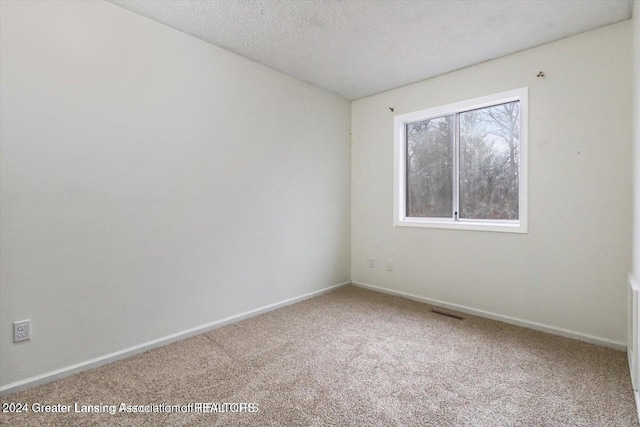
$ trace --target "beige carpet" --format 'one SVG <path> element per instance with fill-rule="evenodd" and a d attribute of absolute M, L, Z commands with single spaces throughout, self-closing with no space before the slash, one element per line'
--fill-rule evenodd
<path fill-rule="evenodd" d="M 0 414 L 0 423 L 7 426 L 84 425 L 140 426 L 145 425 L 358 426 L 638 426 L 625 353 L 467 315 L 462 321 L 432 313 L 427 305 L 353 287 L 346 287 L 331 293 L 99 368 L 4 398 L 0 402 L 17 402 L 72 405 L 116 405 L 173 405 L 210 402 L 222 410 L 225 403 L 249 403 L 258 405 L 243 405 L 227 405 L 227 412 L 56 414 Z"/>

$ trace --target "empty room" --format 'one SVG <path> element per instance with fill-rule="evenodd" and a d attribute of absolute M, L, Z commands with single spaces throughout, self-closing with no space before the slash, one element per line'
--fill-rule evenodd
<path fill-rule="evenodd" d="M 0 426 L 126 425 L 315 426 L 638 426 L 640 372 L 640 19 L 640 0 L 0 0 Z"/>

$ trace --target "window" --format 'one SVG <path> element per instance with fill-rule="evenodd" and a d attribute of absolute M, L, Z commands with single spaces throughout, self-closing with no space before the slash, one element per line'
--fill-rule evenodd
<path fill-rule="evenodd" d="M 515 90 L 407 114 L 395 116 L 395 139 L 394 225 L 401 226 L 446 228 L 527 233 L 526 169 L 527 105 L 527 87 Z"/>

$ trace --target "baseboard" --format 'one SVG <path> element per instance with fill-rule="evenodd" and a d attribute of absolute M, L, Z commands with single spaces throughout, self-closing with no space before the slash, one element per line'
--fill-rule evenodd
<path fill-rule="evenodd" d="M 578 340 L 603 346 L 621 351 L 626 351 L 627 347 L 626 343 L 621 343 L 590 335 L 551 326 L 503 315 L 446 302 L 424 297 L 400 291 L 392 290 L 359 282 L 352 282 L 352 285 L 360 287 L 429 304 L 432 305 L 498 321 L 522 327 Z"/>
<path fill-rule="evenodd" d="M 632 356 L 632 352 L 628 347 L 627 352 L 628 359 L 629 367 L 629 368 L 631 375 L 632 388 L 634 395 L 635 400 L 638 419 L 638 420 L 640 424 L 640 395 L 638 391 L 635 387 L 633 383 L 634 383 L 633 372 L 632 360 L 633 354 Z"/>
<path fill-rule="evenodd" d="M 159 347 L 197 335 L 268 312 L 312 298 L 350 284 L 351 282 L 342 283 L 296 297 L 248 311 L 213 322 L 150 341 L 125 349 L 49 372 L 5 385 L 0 388 L 0 396 L 5 396 L 66 377 L 70 375 L 98 367 Z"/>
<path fill-rule="evenodd" d="M 638 390 L 639 384 L 637 372 L 638 368 L 638 292 L 639 288 L 633 274 L 629 274 L 628 279 L 629 288 L 628 295 L 628 344 L 627 353 L 631 380 L 636 406 L 638 420 L 640 423 L 640 395 Z"/>
<path fill-rule="evenodd" d="M 634 394 L 635 401 L 636 405 L 637 413 L 639 424 L 640 422 L 640 395 L 638 391 L 639 390 L 633 390 Z"/>

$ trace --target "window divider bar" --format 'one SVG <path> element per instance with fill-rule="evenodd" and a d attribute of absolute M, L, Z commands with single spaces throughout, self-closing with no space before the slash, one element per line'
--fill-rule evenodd
<path fill-rule="evenodd" d="M 459 170 L 460 146 L 460 130 L 459 113 L 455 113 L 454 118 L 453 147 L 453 197 L 452 199 L 453 203 L 453 210 L 452 215 L 455 222 L 459 221 L 460 214 L 459 205 L 459 181 L 460 177 Z"/>

